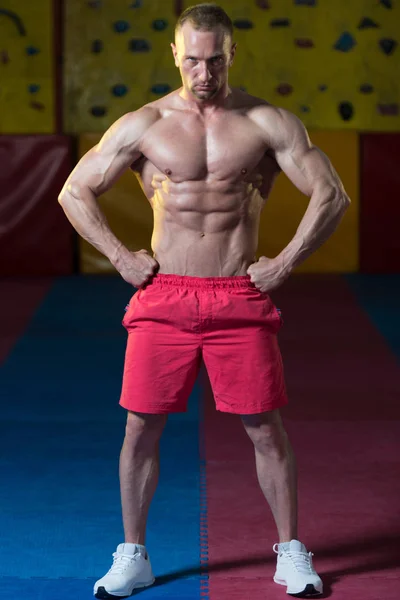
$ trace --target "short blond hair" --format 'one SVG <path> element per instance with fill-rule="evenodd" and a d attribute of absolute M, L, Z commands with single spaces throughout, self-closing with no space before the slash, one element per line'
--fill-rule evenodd
<path fill-rule="evenodd" d="M 179 17 L 175 27 L 175 36 L 179 32 L 185 22 L 189 21 L 195 30 L 204 30 L 208 31 L 221 26 L 224 28 L 231 38 L 233 37 L 233 25 L 232 21 L 225 11 L 218 5 L 211 3 L 204 3 L 191 6 L 184 10 Z"/>

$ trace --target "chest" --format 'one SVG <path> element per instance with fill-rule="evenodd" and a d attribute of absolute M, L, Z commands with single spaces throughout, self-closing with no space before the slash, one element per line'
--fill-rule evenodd
<path fill-rule="evenodd" d="M 165 173 L 172 181 L 177 183 L 190 180 L 201 180 L 210 176 L 214 179 L 225 180 L 234 180 L 250 173 L 257 165 L 266 151 L 266 146 L 256 125 L 247 117 L 231 115 L 211 120 L 207 123 L 203 122 L 195 116 L 186 117 L 179 119 L 175 115 L 163 119 L 150 129 L 143 141 L 142 152 L 158 171 Z"/>

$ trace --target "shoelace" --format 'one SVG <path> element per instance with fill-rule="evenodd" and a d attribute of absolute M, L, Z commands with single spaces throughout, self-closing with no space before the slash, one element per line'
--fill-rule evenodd
<path fill-rule="evenodd" d="M 139 558 L 141 554 L 137 552 L 136 554 L 132 555 L 123 554 L 114 552 L 112 556 L 114 557 L 113 564 L 108 573 L 117 574 L 122 574 L 125 570 L 131 563 Z"/>
<path fill-rule="evenodd" d="M 304 573 L 308 573 L 313 572 L 312 563 L 312 556 L 315 556 L 311 551 L 307 554 L 303 552 L 285 550 L 281 550 L 281 554 L 290 559 L 294 566 L 297 571 Z M 278 544 L 274 544 L 273 549 L 275 553 L 279 554 Z M 277 549 L 274 548 L 277 547 Z"/>

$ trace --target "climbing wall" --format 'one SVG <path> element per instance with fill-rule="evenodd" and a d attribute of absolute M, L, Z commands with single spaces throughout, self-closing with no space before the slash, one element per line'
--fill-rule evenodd
<path fill-rule="evenodd" d="M 30 2 L 23 0 L 2 0 L 0 4 L 0 134 L 39 133 L 54 133 L 54 81 L 53 38 L 52 29 L 53 25 L 52 0 L 37 0 Z"/>
<path fill-rule="evenodd" d="M 297 114 L 308 127 L 317 128 L 393 130 L 400 127 L 400 84 L 398 75 L 400 68 L 400 57 L 398 45 L 400 16 L 400 5 L 386 0 L 337 0 L 333 2 L 318 2 L 314 0 L 260 0 L 252 2 L 221 0 L 220 4 L 230 13 L 236 27 L 235 37 L 238 42 L 238 53 L 232 83 L 243 85 L 248 92 L 262 97 Z"/>
<path fill-rule="evenodd" d="M 65 129 L 69 132 L 102 132 L 123 114 L 156 99 L 180 85 L 180 77 L 172 59 L 172 51 L 169 45 L 172 40 L 176 18 L 173 0 L 154 0 L 150 2 L 118 0 L 113 2 L 69 0 L 66 4 L 66 33 L 65 96 Z"/>
<path fill-rule="evenodd" d="M 400 50 L 398 46 L 400 26 L 400 3 L 393 0 L 339 0 L 333 2 L 318 2 L 314 0 L 219 0 L 220 4 L 233 19 L 238 50 L 230 76 L 231 85 L 242 87 L 252 94 L 262 97 L 295 113 L 310 128 L 374 130 L 383 131 L 400 130 Z M 181 10 L 193 4 L 193 0 L 178 2 L 171 0 L 116 0 L 112 3 L 99 0 L 68 0 L 66 7 L 65 121 L 67 132 L 102 132 L 121 115 L 163 95 L 180 86 L 179 72 L 174 65 L 169 43 L 174 40 L 174 25 Z"/>

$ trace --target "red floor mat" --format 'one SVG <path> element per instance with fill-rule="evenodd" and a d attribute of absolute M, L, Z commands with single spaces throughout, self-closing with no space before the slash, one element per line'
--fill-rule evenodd
<path fill-rule="evenodd" d="M 280 335 L 290 402 L 282 411 L 286 428 L 297 458 L 299 481 L 299 537 L 314 554 L 314 563 L 324 582 L 324 596 L 346 600 L 394 600 L 399 597 L 400 573 L 398 542 L 400 531 L 399 509 L 400 483 L 398 460 L 400 453 L 400 383 L 395 358 L 367 316 L 358 306 L 346 283 L 340 278 L 305 278 L 290 280 L 284 288 L 274 295 L 274 302 L 282 309 L 285 322 Z M 207 490 L 210 600 L 262 600 L 287 597 L 285 588 L 272 582 L 277 558 L 271 547 L 278 539 L 272 515 L 257 482 L 253 447 L 242 426 L 240 417 L 216 412 L 209 383 L 205 376 L 205 439 Z"/>
<path fill-rule="evenodd" d="M 53 280 L 52 278 L 2 278 L 0 282 L 1 310 L 0 311 L 0 363 L 3 362 L 15 344 L 17 340 L 23 333 L 33 314 L 45 296 L 49 289 Z"/>

